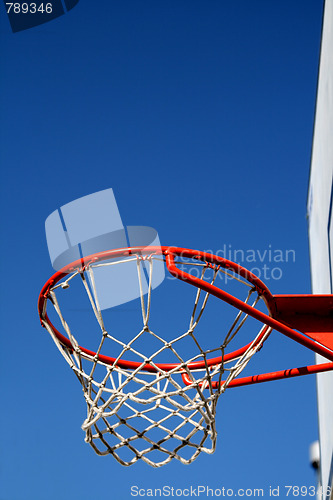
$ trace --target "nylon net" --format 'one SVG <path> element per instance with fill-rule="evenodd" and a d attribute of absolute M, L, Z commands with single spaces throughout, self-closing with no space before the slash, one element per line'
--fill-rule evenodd
<path fill-rule="evenodd" d="M 206 310 L 209 294 L 184 284 L 194 295 L 187 329 L 172 337 L 160 334 L 150 324 L 152 304 L 152 289 L 154 262 L 163 260 L 162 256 L 151 255 L 145 256 L 136 255 L 114 262 L 91 264 L 69 275 L 50 289 L 46 300 L 53 305 L 54 313 L 66 336 L 71 343 L 71 347 L 61 342 L 52 323 L 47 320 L 45 305 L 42 323 L 50 333 L 62 354 L 80 381 L 87 406 L 87 415 L 81 428 L 85 431 L 85 441 L 90 444 L 98 455 L 110 454 L 125 467 L 141 460 L 154 467 L 161 467 L 176 458 L 184 464 L 191 464 L 201 452 L 212 454 L 215 450 L 217 434 L 215 422 L 217 401 L 219 397 L 246 366 L 253 355 L 261 348 L 271 329 L 261 323 L 255 336 L 240 355 L 230 360 L 226 354 L 226 349 L 247 321 L 248 315 L 234 309 L 234 317 L 218 347 L 211 349 L 203 345 L 203 340 L 197 333 L 197 328 Z M 135 262 L 136 272 L 140 295 L 139 299 L 141 323 L 130 338 L 123 339 L 120 335 L 116 335 L 113 327 L 106 327 L 95 283 L 95 274 L 97 267 Z M 68 293 L 75 280 L 81 282 L 100 333 L 96 352 L 91 352 L 79 346 L 77 326 L 70 327 L 61 306 L 60 294 Z M 244 301 L 256 308 L 261 297 L 251 284 L 219 267 L 202 262 L 194 264 L 200 269 L 200 278 L 213 284 L 220 273 L 224 273 L 247 287 Z M 143 263 L 147 272 L 148 290 L 143 287 Z M 152 339 L 154 349 L 146 348 Z M 115 356 L 108 359 L 102 353 Z M 160 360 L 173 361 L 167 365 Z M 181 262 L 184 267 L 189 263 Z"/>

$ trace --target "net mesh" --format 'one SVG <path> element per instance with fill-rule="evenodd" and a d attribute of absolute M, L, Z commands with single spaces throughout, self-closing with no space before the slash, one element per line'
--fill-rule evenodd
<path fill-rule="evenodd" d="M 118 264 L 114 262 L 88 265 L 81 270 L 74 272 L 49 290 L 48 297 L 71 344 L 71 349 L 61 343 L 51 323 L 42 317 L 42 322 L 52 336 L 60 351 L 79 379 L 87 406 L 87 415 L 82 427 L 85 432 L 85 439 L 100 456 L 110 454 L 125 467 L 141 460 L 154 467 L 161 467 L 176 458 L 185 465 L 193 462 L 201 452 L 210 453 L 215 451 L 217 434 L 215 423 L 217 400 L 233 379 L 243 370 L 253 355 L 259 350 L 272 330 L 265 325 L 261 325 L 257 334 L 242 354 L 232 360 L 226 359 L 225 350 L 249 317 L 238 310 L 220 346 L 215 349 L 205 349 L 196 336 L 196 329 L 206 308 L 209 294 L 197 289 L 191 314 L 188 329 L 172 339 L 165 338 L 149 327 L 152 302 L 152 286 L 154 262 L 162 257 L 154 255 L 137 255 L 124 260 L 128 262 L 136 261 L 137 277 L 139 287 L 142 324 L 130 340 L 125 341 L 110 333 L 105 326 L 96 288 L 94 273 L 96 267 Z M 90 354 L 80 346 L 62 311 L 58 294 L 70 288 L 73 278 L 81 281 L 88 298 L 101 334 L 98 348 L 95 353 Z M 228 273 L 219 267 L 205 263 L 195 263 L 200 268 L 201 279 L 205 279 L 209 268 L 210 274 L 209 283 L 214 284 L 218 273 Z M 256 307 L 261 297 L 253 286 L 236 276 L 231 276 L 248 287 L 244 302 Z M 144 345 L 147 338 L 154 339 L 156 349 L 148 355 L 139 346 Z M 183 352 L 183 344 L 187 339 L 196 350 L 188 359 Z M 143 261 L 148 273 L 148 291 L 143 288 Z M 102 352 L 117 353 L 117 357 L 105 359 L 101 356 Z M 166 365 L 159 362 L 160 358 L 173 359 L 173 364 Z M 130 366 L 122 361 L 129 359 L 134 363 Z M 219 361 L 211 363 L 212 358 Z"/>

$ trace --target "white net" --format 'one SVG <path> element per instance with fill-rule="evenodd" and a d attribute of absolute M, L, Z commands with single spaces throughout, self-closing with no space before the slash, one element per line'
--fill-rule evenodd
<path fill-rule="evenodd" d="M 196 289 L 187 330 L 171 338 L 156 332 L 150 325 L 154 260 L 161 260 L 162 256 L 150 255 L 146 256 L 136 255 L 122 260 L 88 265 L 85 269 L 73 272 L 49 290 L 48 297 L 72 347 L 64 345 L 46 314 L 46 304 L 41 321 L 53 338 L 59 349 L 79 379 L 87 405 L 87 416 L 82 426 L 86 434 L 85 439 L 100 456 L 110 454 L 123 465 L 128 466 L 140 460 L 154 467 L 161 467 L 176 458 L 185 465 L 193 462 L 201 452 L 211 453 L 215 451 L 217 434 L 215 426 L 216 406 L 219 396 L 245 367 L 255 352 L 259 350 L 272 330 L 265 325 L 261 325 L 256 336 L 236 358 L 230 359 L 225 353 L 226 348 L 243 326 L 248 318 L 246 314 L 238 311 L 218 348 L 210 349 L 203 347 L 196 330 L 206 308 L 209 294 Z M 124 340 L 106 328 L 98 296 L 94 274 L 98 267 L 135 262 L 140 293 L 140 304 L 142 323 L 131 338 Z M 60 305 L 59 292 L 64 293 L 73 285 L 73 281 L 78 280 L 82 283 L 101 334 L 96 352 L 90 352 L 80 346 L 74 329 L 68 324 Z M 228 273 L 219 267 L 197 262 L 201 278 L 214 283 L 219 273 Z M 248 287 L 244 302 L 255 308 L 261 297 L 252 285 L 236 276 L 231 277 Z M 149 289 L 144 290 L 143 276 L 145 271 Z M 154 349 L 144 348 L 153 341 Z M 101 353 L 115 356 L 110 358 Z M 161 358 L 169 363 L 161 363 Z M 191 347 L 187 348 L 186 340 Z"/>

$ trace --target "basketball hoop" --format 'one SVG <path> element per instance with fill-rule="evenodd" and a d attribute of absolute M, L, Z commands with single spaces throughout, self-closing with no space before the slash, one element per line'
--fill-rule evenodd
<path fill-rule="evenodd" d="M 47 329 L 60 351 L 79 379 L 87 405 L 87 416 L 82 427 L 86 434 L 86 440 L 99 455 L 111 454 L 123 465 L 131 465 L 140 459 L 154 467 L 160 467 L 175 458 L 185 464 L 193 462 L 201 452 L 211 453 L 215 451 L 217 433 L 215 426 L 216 405 L 219 397 L 227 388 L 325 371 L 333 370 L 333 296 L 291 295 L 273 296 L 264 283 L 253 274 L 237 264 L 209 253 L 173 247 L 137 247 L 102 252 L 72 263 L 53 275 L 44 286 L 39 297 L 38 308 L 42 325 Z M 128 340 L 124 339 L 106 325 L 100 306 L 95 281 L 95 274 L 101 266 L 124 266 L 135 263 L 140 294 L 141 323 Z M 162 259 L 172 277 L 194 286 L 196 290 L 187 329 L 163 336 L 151 326 L 153 264 Z M 274 329 L 328 359 L 328 363 L 245 377 L 238 377 L 253 357 L 261 348 Z M 62 309 L 60 295 L 68 293 L 75 281 L 81 281 L 91 307 L 100 335 L 96 351 L 79 345 L 77 332 L 69 324 Z M 197 332 L 210 296 L 214 296 L 234 311 L 233 318 L 227 326 L 216 348 L 203 346 L 203 339 Z M 249 321 L 254 321 L 255 329 L 246 345 L 231 349 Z M 47 313 L 47 305 L 50 301 L 60 327 L 54 325 Z M 158 347 L 147 352 L 140 345 L 153 340 Z M 229 292 L 217 286 L 218 279 L 222 276 Z M 190 272 L 194 267 L 200 271 L 198 277 Z M 143 284 L 145 275 L 149 284 L 145 291 Z M 234 293 L 234 286 L 241 291 L 239 296 Z"/>

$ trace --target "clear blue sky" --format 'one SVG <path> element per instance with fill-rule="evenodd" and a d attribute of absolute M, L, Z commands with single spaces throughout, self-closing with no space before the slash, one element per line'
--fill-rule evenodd
<path fill-rule="evenodd" d="M 308 459 L 309 444 L 317 438 L 315 378 L 311 377 L 230 390 L 220 398 L 217 417 L 218 447 L 214 456 L 201 456 L 191 467 L 173 463 L 156 471 L 141 463 L 125 469 L 110 457 L 99 457 L 84 443 L 81 425 L 86 413 L 80 385 L 39 323 L 36 304 L 39 291 L 52 272 L 44 235 L 44 221 L 49 214 L 62 205 L 87 194 L 113 187 L 125 224 L 152 226 L 158 230 L 162 244 L 218 251 L 226 244 L 235 249 L 294 249 L 295 261 L 281 264 L 283 278 L 267 282 L 273 293 L 310 293 L 310 282 L 306 213 L 306 203 L 314 116 L 323 2 L 316 0 L 249 1 L 147 0 L 82 0 L 69 13 L 42 26 L 12 34 L 3 4 L 0 11 L 1 75 L 1 134 L 0 138 L 2 235 L 1 464 L 0 500 L 130 499 L 130 485 L 156 489 L 168 484 L 178 489 L 201 484 L 214 488 L 263 488 L 268 496 L 269 486 L 280 487 L 280 498 L 286 498 L 284 485 L 315 485 L 316 481 Z M 261 357 L 257 370 L 272 370 L 313 363 L 314 355 L 292 342 L 275 345 L 275 339 Z"/>

